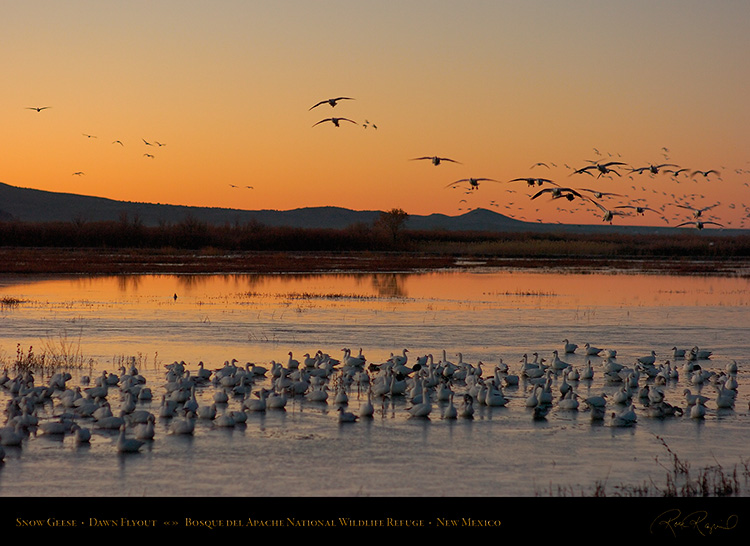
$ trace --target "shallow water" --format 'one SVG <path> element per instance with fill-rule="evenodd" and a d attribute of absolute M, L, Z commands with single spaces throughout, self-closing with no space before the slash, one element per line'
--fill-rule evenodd
<path fill-rule="evenodd" d="M 704 467 L 719 465 L 728 472 L 737 467 L 745 496 L 746 445 L 750 445 L 747 356 L 750 352 L 750 283 L 741 277 L 647 275 L 609 271 L 588 273 L 479 269 L 457 269 L 410 274 L 136 276 L 38 279 L 0 278 L 0 297 L 21 300 L 0 307 L 0 359 L 11 365 L 18 355 L 67 353 L 84 365 L 73 370 L 68 386 L 78 385 L 82 377 L 115 372 L 132 356 L 155 394 L 152 402 L 138 405 L 156 413 L 165 381 L 165 365 L 181 360 L 194 373 L 200 361 L 213 370 L 232 359 L 268 366 L 271 360 L 286 364 L 290 350 L 296 360 L 320 350 L 340 359 L 342 348 L 362 349 L 369 362 L 380 363 L 407 347 L 411 365 L 417 356 L 432 354 L 434 359 L 483 363 L 484 377 L 490 377 L 501 358 L 518 374 L 520 356 L 536 352 L 549 361 L 556 348 L 564 361 L 581 370 L 587 358 L 581 353 L 562 355 L 563 340 L 618 350 L 617 362 L 632 367 L 636 358 L 656 351 L 658 362 L 671 360 L 680 367 L 680 378 L 664 387 L 667 402 L 684 407 L 684 388 L 716 398 L 712 385 L 693 386 L 682 369 L 685 360 L 672 360 L 672 347 L 689 348 L 696 345 L 713 351 L 712 359 L 699 361 L 703 368 L 719 373 L 734 359 L 738 365 L 739 394 L 734 409 L 720 410 L 710 400 L 706 418 L 650 419 L 637 399 L 638 423 L 633 427 L 617 428 L 591 420 L 589 411 L 563 411 L 555 405 L 545 419 L 537 422 L 525 406 L 527 384 L 504 389 L 511 402 L 505 407 L 478 406 L 473 420 L 444 421 L 439 417 L 443 402 L 435 401 L 429 420 L 409 419 L 403 396 L 377 403 L 374 419 L 339 425 L 332 392 L 327 403 L 315 403 L 298 396 L 284 410 L 248 415 L 247 424 L 226 430 L 199 419 L 193 437 L 167 435 L 168 422 L 158 420 L 156 437 L 137 454 L 119 455 L 115 448 L 116 432 L 95 431 L 90 446 L 77 447 L 71 436 L 51 437 L 31 431 L 21 447 L 5 447 L 6 457 L 0 472 L 0 496 L 487 496 L 588 495 L 603 486 L 610 495 L 640 491 L 659 496 L 673 467 L 670 451 L 688 463 L 696 476 Z M 620 386 L 603 383 L 603 359 L 594 357 L 595 379 L 573 385 L 582 396 L 616 391 Z M 356 412 L 366 395 L 355 386 L 350 386 L 348 410 Z M 62 412 L 58 403 L 50 402 L 36 408 L 42 421 Z M 215 389 L 211 384 L 198 388 L 198 402 L 210 405 Z M 108 397 L 114 409 L 119 406 L 121 393 L 115 386 Z M 231 398 L 225 410 L 238 410 L 242 399 Z M 0 398 L 4 408 L 10 394 L 2 388 Z M 255 389 L 270 385 L 266 377 L 256 382 Z M 555 394 L 562 380 L 557 375 L 552 386 Z"/>

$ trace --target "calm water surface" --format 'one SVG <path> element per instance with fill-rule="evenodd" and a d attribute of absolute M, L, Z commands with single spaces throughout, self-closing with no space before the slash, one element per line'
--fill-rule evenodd
<path fill-rule="evenodd" d="M 198 420 L 193 437 L 167 435 L 169 421 L 157 420 L 155 439 L 135 454 L 117 454 L 115 432 L 95 430 L 91 419 L 81 420 L 95 431 L 90 446 L 76 446 L 71 435 L 49 437 L 32 430 L 21 447 L 5 447 L 5 462 L 0 468 L 0 496 L 514 496 L 590 494 L 603 484 L 611 495 L 641 487 L 658 496 L 672 465 L 668 448 L 697 472 L 707 466 L 737 469 L 746 496 L 745 470 L 750 442 L 747 357 L 750 352 L 750 283 L 743 277 L 645 275 L 607 271 L 587 273 L 458 269 L 414 274 L 134 276 L 37 279 L 0 278 L 0 297 L 21 302 L 0 307 L 0 361 L 10 366 L 20 354 L 70 354 L 86 364 L 73 371 L 68 387 L 79 385 L 82 377 L 116 372 L 132 356 L 155 396 L 152 402 L 139 402 L 138 407 L 157 413 L 167 365 L 181 360 L 194 374 L 200 361 L 214 371 L 233 359 L 267 367 L 320 350 L 340 359 L 346 346 L 377 365 L 408 348 L 410 366 L 418 356 L 432 354 L 436 363 L 444 358 L 482 366 L 487 379 L 501 360 L 518 374 L 522 355 L 536 352 L 550 363 L 554 349 L 574 368 L 582 369 L 587 359 L 582 353 L 584 343 L 618 350 L 617 363 L 633 368 L 636 358 L 656 352 L 658 364 L 670 360 L 679 367 L 680 377 L 663 386 L 667 402 L 684 407 L 684 388 L 709 396 L 705 419 L 647 417 L 644 405 L 636 399 L 637 425 L 623 429 L 592 421 L 589 410 L 565 411 L 554 405 L 545 420 L 534 420 L 526 404 L 529 384 L 506 388 L 507 407 L 477 406 L 474 420 L 441 420 L 442 402 L 434 400 L 430 419 L 410 419 L 404 396 L 377 402 L 374 419 L 339 425 L 332 390 L 325 404 L 296 397 L 282 410 L 248 414 L 247 424 L 224 430 L 209 420 Z M 734 409 L 717 409 L 713 385 L 692 385 L 681 360 L 672 358 L 672 346 L 713 350 L 710 360 L 699 361 L 703 368 L 720 374 L 731 361 L 738 363 L 738 394 Z M 620 389 L 603 380 L 604 358 L 594 357 L 595 379 L 574 383 L 574 390 L 584 397 Z M 35 410 L 43 422 L 65 411 L 55 398 Z M 355 412 L 366 398 L 363 389 L 350 385 L 348 409 Z M 211 383 L 196 390 L 200 405 L 211 404 L 216 388 Z M 107 396 L 115 412 L 120 405 L 121 391 L 115 386 Z M 562 354 L 565 339 L 582 346 L 575 354 Z M 217 411 L 238 410 L 243 399 L 235 397 Z M 255 381 L 254 391 L 271 384 L 268 376 Z M 557 375 L 552 384 L 557 399 L 563 376 Z M 11 393 L 0 388 L 0 400 L 5 408 Z M 49 378 L 37 376 L 37 385 Z"/>

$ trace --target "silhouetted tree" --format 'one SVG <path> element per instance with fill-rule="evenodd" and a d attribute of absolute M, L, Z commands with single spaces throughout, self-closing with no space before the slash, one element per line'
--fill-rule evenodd
<path fill-rule="evenodd" d="M 386 232 L 395 244 L 398 240 L 400 235 L 404 228 L 409 216 L 405 211 L 399 208 L 394 208 L 389 211 L 380 213 L 379 217 L 374 222 L 375 227 Z"/>

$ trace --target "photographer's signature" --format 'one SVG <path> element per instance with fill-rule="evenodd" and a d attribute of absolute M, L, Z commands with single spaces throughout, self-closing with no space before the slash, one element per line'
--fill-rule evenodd
<path fill-rule="evenodd" d="M 671 532 L 673 536 L 677 536 L 677 533 L 681 531 L 693 531 L 702 536 L 707 536 L 719 531 L 726 531 L 734 529 L 738 524 L 738 515 L 731 515 L 722 521 L 720 520 L 710 521 L 708 512 L 699 510 L 684 514 L 678 509 L 672 509 L 664 512 L 657 517 L 652 523 L 650 529 L 652 533 L 659 528 L 663 528 Z"/>

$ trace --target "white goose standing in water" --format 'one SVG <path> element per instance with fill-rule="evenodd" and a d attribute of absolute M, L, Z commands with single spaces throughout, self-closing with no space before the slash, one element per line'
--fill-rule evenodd
<path fill-rule="evenodd" d="M 261 389 L 253 394 L 259 398 L 253 399 L 248 396 L 243 402 L 242 407 L 243 411 L 258 412 L 265 412 L 267 408 L 267 397 L 268 391 L 265 389 Z"/>
<path fill-rule="evenodd" d="M 451 391 L 449 398 L 448 403 L 442 412 L 442 419 L 447 420 L 452 420 L 457 419 L 458 415 L 458 411 L 456 407 L 453 402 L 454 393 Z"/>
<path fill-rule="evenodd" d="M 179 419 L 175 419 L 170 422 L 169 432 L 174 435 L 191 435 L 194 433 L 195 423 L 191 416 L 188 415 L 184 417 Z"/>
<path fill-rule="evenodd" d="M 690 417 L 694 419 L 702 419 L 705 417 L 707 410 L 705 405 L 702 400 L 698 399 L 695 404 L 691 406 L 690 411 Z"/>
<path fill-rule="evenodd" d="M 594 376 L 594 371 L 590 359 L 587 359 L 586 365 L 585 365 L 581 374 L 581 380 L 593 380 Z"/>
<path fill-rule="evenodd" d="M 120 428 L 120 433 L 117 442 L 117 448 L 118 452 L 123 453 L 134 453 L 139 451 L 144 444 L 144 442 L 140 440 L 132 438 L 126 438 L 126 428 L 124 424 Z"/>
<path fill-rule="evenodd" d="M 508 404 L 509 399 L 505 397 L 499 384 L 490 383 L 487 388 L 484 401 L 485 405 L 492 407 L 502 407 Z"/>
<path fill-rule="evenodd" d="M 568 338 L 563 340 L 564 346 L 564 351 L 566 354 L 570 354 L 575 353 L 578 347 L 578 345 L 574 343 L 569 342 Z"/>
<path fill-rule="evenodd" d="M 139 440 L 153 440 L 155 435 L 155 417 L 152 415 L 150 415 L 145 423 L 142 423 L 136 426 L 134 433 L 135 438 Z"/>
<path fill-rule="evenodd" d="M 466 419 L 472 419 L 474 415 L 473 399 L 470 395 L 466 394 L 463 398 L 458 411 L 460 417 Z"/>
<path fill-rule="evenodd" d="M 592 346 L 587 342 L 584 346 L 585 350 L 585 354 L 589 356 L 598 356 L 603 350 L 603 349 Z"/>
<path fill-rule="evenodd" d="M 360 406 L 359 413 L 359 417 L 364 418 L 368 418 L 373 417 L 374 413 L 374 407 L 372 403 L 372 391 L 368 388 L 367 396 L 367 400 Z"/>
<path fill-rule="evenodd" d="M 358 416 L 351 412 L 345 410 L 344 406 L 339 406 L 338 409 L 339 416 L 338 417 L 338 423 L 352 423 L 358 421 Z"/>
<path fill-rule="evenodd" d="M 423 384 L 422 393 L 422 402 L 407 408 L 408 414 L 413 418 L 428 418 L 432 410 L 432 404 L 430 399 L 430 395 L 429 391 L 425 388 Z M 420 381 L 424 384 L 424 379 Z"/>

